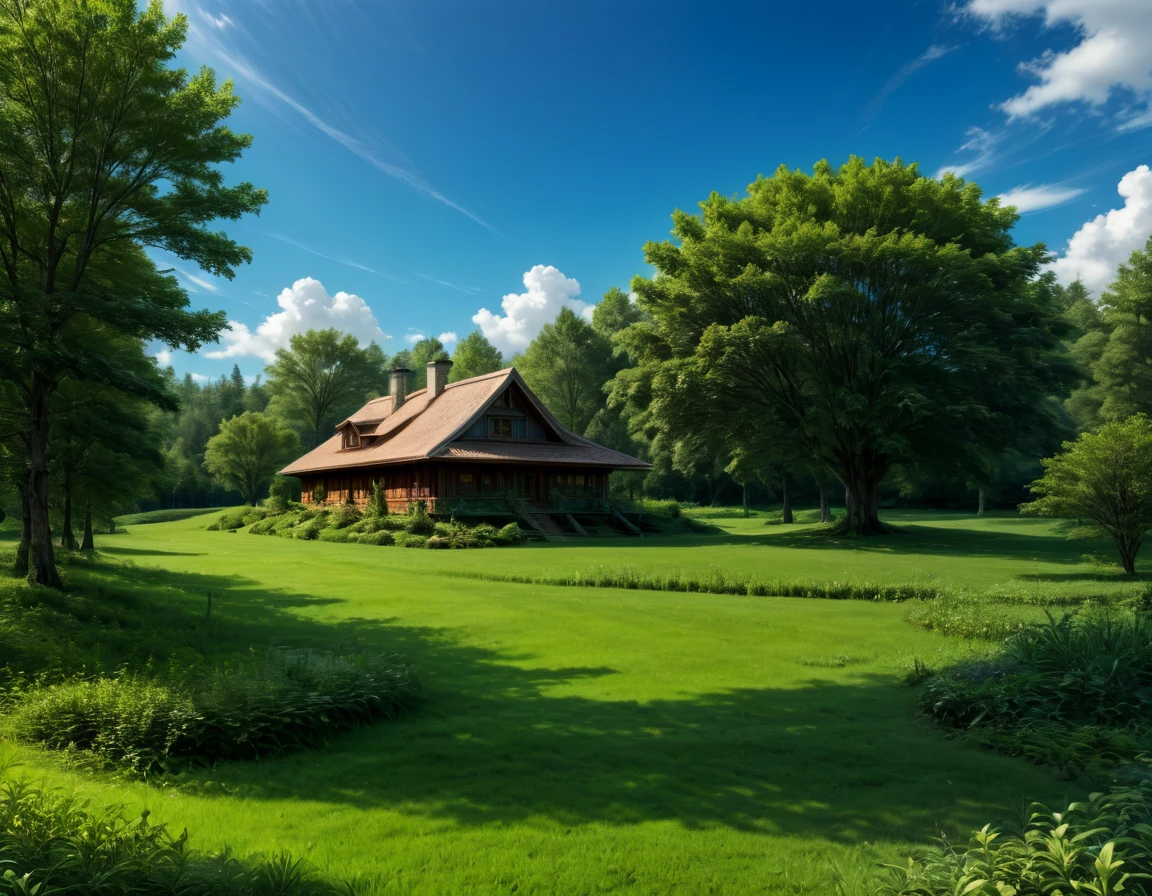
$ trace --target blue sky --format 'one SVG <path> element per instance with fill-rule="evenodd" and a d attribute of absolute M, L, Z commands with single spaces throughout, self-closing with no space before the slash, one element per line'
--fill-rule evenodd
<path fill-rule="evenodd" d="M 215 377 L 237 363 L 248 376 L 260 373 L 271 351 L 308 326 L 336 325 L 396 352 L 419 334 L 464 336 L 479 323 L 506 353 L 519 348 L 565 304 L 586 313 L 605 291 L 645 272 L 643 242 L 667 238 L 673 208 L 691 209 L 712 190 L 732 195 L 781 164 L 808 169 L 822 157 L 838 164 L 851 154 L 917 161 L 928 175 L 949 167 L 1028 208 L 1016 232 L 1020 242 L 1042 241 L 1063 255 L 1056 272 L 1066 281 L 1080 273 L 1098 290 L 1113 267 L 1152 233 L 1152 157 L 1152 3 L 1147 0 L 980 0 L 804 4 L 640 2 L 431 2 L 423 0 L 180 0 L 168 8 L 188 15 L 191 34 L 180 61 L 191 69 L 205 63 L 233 81 L 244 101 L 232 125 L 255 136 L 254 146 L 228 176 L 267 188 L 271 199 L 262 216 L 227 226 L 256 256 L 231 282 L 217 281 L 170 258 L 197 307 L 223 308 L 238 325 L 222 344 L 193 355 L 161 353 L 179 372 Z"/>

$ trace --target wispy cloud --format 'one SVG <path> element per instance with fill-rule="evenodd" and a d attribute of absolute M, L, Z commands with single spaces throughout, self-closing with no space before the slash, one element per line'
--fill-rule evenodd
<path fill-rule="evenodd" d="M 966 133 L 967 141 L 960 147 L 959 152 L 969 152 L 975 154 L 965 161 L 945 164 L 936 172 L 935 177 L 939 179 L 949 172 L 964 178 L 988 167 L 993 160 L 995 149 L 1003 136 L 978 127 L 970 127 Z"/>
<path fill-rule="evenodd" d="M 415 172 L 405 167 L 383 159 L 363 141 L 336 127 L 277 85 L 252 62 L 221 40 L 221 33 L 235 24 L 225 15 L 215 16 L 203 11 L 201 7 L 191 0 L 175 0 L 175 5 L 196 14 L 190 15 L 189 39 L 203 52 L 212 54 L 229 68 L 230 72 L 296 113 L 310 125 L 389 177 L 422 194 L 455 210 L 492 232 L 502 236 L 499 230 L 471 211 L 448 197 Z M 199 25 L 200 18 L 209 24 L 206 28 Z"/>
<path fill-rule="evenodd" d="M 353 268 L 365 271 L 400 284 L 409 285 L 403 280 L 345 257 L 328 254 L 281 234 L 269 232 L 264 232 L 266 236 L 327 260 Z"/>
<path fill-rule="evenodd" d="M 998 197 L 1002 206 L 1014 206 L 1020 214 L 1061 205 L 1084 194 L 1086 189 L 1064 187 L 1057 185 L 1042 184 L 1035 186 L 1027 185 L 1014 188 Z"/>
<path fill-rule="evenodd" d="M 196 292 L 202 290 L 215 294 L 221 294 L 222 290 L 217 284 L 201 276 L 189 272 L 177 266 L 172 266 L 172 269 L 179 279 L 186 281 L 184 286 L 191 291 Z"/>
<path fill-rule="evenodd" d="M 864 123 L 860 133 L 866 130 L 892 94 L 898 90 L 911 76 L 931 63 L 945 56 L 955 50 L 956 46 L 933 44 L 917 57 L 906 64 L 892 76 L 874 96 L 865 108 L 863 115 Z"/>
<path fill-rule="evenodd" d="M 470 295 L 475 295 L 480 293 L 487 292 L 483 288 L 460 286 L 444 280 L 429 276 L 419 272 L 413 272 L 419 277 L 433 283 Z"/>

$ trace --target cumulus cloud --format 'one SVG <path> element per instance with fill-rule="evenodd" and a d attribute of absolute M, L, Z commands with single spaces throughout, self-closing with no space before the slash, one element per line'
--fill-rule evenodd
<path fill-rule="evenodd" d="M 166 349 L 161 349 L 155 353 L 155 358 L 159 366 L 163 368 L 169 366 L 171 362 L 171 352 Z"/>
<path fill-rule="evenodd" d="M 486 308 L 481 308 L 472 318 L 488 340 L 505 354 L 524 350 L 544 325 L 552 321 L 563 308 L 570 308 L 573 312 L 590 320 L 594 306 L 577 298 L 580 293 L 580 284 L 574 279 L 567 277 L 554 266 L 536 265 L 522 276 L 526 292 L 506 294 L 502 300 L 503 315 L 496 314 Z"/>
<path fill-rule="evenodd" d="M 1069 188 L 1058 185 L 1041 184 L 1036 186 L 1020 186 L 998 196 L 1002 206 L 1014 206 L 1018 212 L 1023 213 L 1056 206 L 1069 201 L 1085 193 L 1086 189 Z"/>
<path fill-rule="evenodd" d="M 458 341 L 458 335 L 453 331 L 449 331 L 439 334 L 438 339 L 443 345 L 448 346 L 454 344 Z"/>
<path fill-rule="evenodd" d="M 425 338 L 425 334 L 421 331 L 409 331 L 404 338 L 410 345 L 414 345 L 418 342 Z"/>
<path fill-rule="evenodd" d="M 205 375 L 197 373 L 191 373 L 190 376 L 193 381 L 200 384 L 204 384 L 210 381 L 210 377 Z"/>
<path fill-rule="evenodd" d="M 252 355 L 269 362 L 274 360 L 276 350 L 287 346 L 292 336 L 313 329 L 333 328 L 354 335 L 363 347 L 374 340 L 379 343 L 391 338 L 381 329 L 377 319 L 363 298 L 342 291 L 330 296 L 320 281 L 307 277 L 298 280 L 279 294 L 277 301 L 281 311 L 267 317 L 253 333 L 244 323 L 230 321 L 231 330 L 223 335 L 224 348 L 206 353 L 208 358 L 229 358 Z"/>
<path fill-rule="evenodd" d="M 1098 295 L 1114 278 L 1119 265 L 1126 262 L 1133 251 L 1143 248 L 1152 230 L 1152 172 L 1148 165 L 1142 165 L 1124 176 L 1119 183 L 1118 192 L 1124 199 L 1124 206 L 1100 215 L 1085 224 L 1072 236 L 1064 252 L 1051 266 L 1061 283 L 1067 284 L 1079 278 L 1093 295 Z"/>
<path fill-rule="evenodd" d="M 1100 107 L 1117 91 L 1134 95 L 1141 109 L 1147 109 L 1152 99 L 1152 21 L 1147 0 L 970 0 L 965 9 L 971 15 L 1000 30 L 1015 17 L 1043 15 L 1046 26 L 1071 25 L 1079 32 L 1079 43 L 1064 52 L 1049 51 L 1039 58 L 1022 64 L 1021 71 L 1036 81 L 1022 93 L 1003 102 L 1000 107 L 1012 118 L 1026 117 L 1053 106 L 1070 102 L 1083 102 Z M 1146 118 L 1141 111 L 1125 116 L 1131 121 Z"/>

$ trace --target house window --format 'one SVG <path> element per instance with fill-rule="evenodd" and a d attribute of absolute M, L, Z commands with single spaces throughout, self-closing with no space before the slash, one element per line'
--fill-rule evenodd
<path fill-rule="evenodd" d="M 512 419 L 506 418 L 490 417 L 489 432 L 490 437 L 499 438 L 512 438 L 513 432 Z"/>
<path fill-rule="evenodd" d="M 360 438 L 359 434 L 354 427 L 350 425 L 344 429 L 342 446 L 346 449 L 360 447 Z"/>
<path fill-rule="evenodd" d="M 473 475 L 470 473 L 461 473 L 459 476 L 459 486 L 460 494 L 465 496 L 473 494 Z"/>

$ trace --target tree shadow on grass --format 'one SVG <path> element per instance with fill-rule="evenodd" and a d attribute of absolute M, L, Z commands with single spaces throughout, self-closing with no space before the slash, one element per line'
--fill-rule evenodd
<path fill-rule="evenodd" d="M 467 644 L 464 631 L 408 625 L 396 618 L 357 618 L 326 622 L 294 611 L 339 602 L 297 591 L 270 589 L 250 579 L 122 566 L 113 573 L 131 591 L 187 608 L 201 649 L 220 658 L 247 645 L 361 649 L 401 654 L 418 666 L 426 690 L 422 705 L 412 716 L 339 736 L 321 750 L 255 763 L 234 762 L 167 781 L 207 796 L 224 793 L 253 800 L 308 800 L 362 809 L 389 808 L 405 814 L 470 826 L 497 826 L 537 819 L 563 825 L 674 822 L 689 828 L 717 827 L 812 836 L 849 842 L 886 837 L 928 839 L 943 825 L 956 832 L 1010 815 L 1010 802 L 1054 795 L 1050 777 L 1019 762 L 957 746 L 914 717 L 914 692 L 897 686 L 890 676 L 860 674 L 813 678 L 791 688 L 743 688 L 646 702 L 573 693 L 579 683 L 609 682 L 618 672 L 610 666 L 542 668 L 533 654 Z M 194 619 L 208 590 L 217 595 L 212 620 Z"/>
<path fill-rule="evenodd" d="M 122 546 L 101 544 L 100 549 L 101 553 L 116 557 L 129 558 L 136 556 L 207 556 L 206 552 L 174 551 L 126 547 Z"/>

